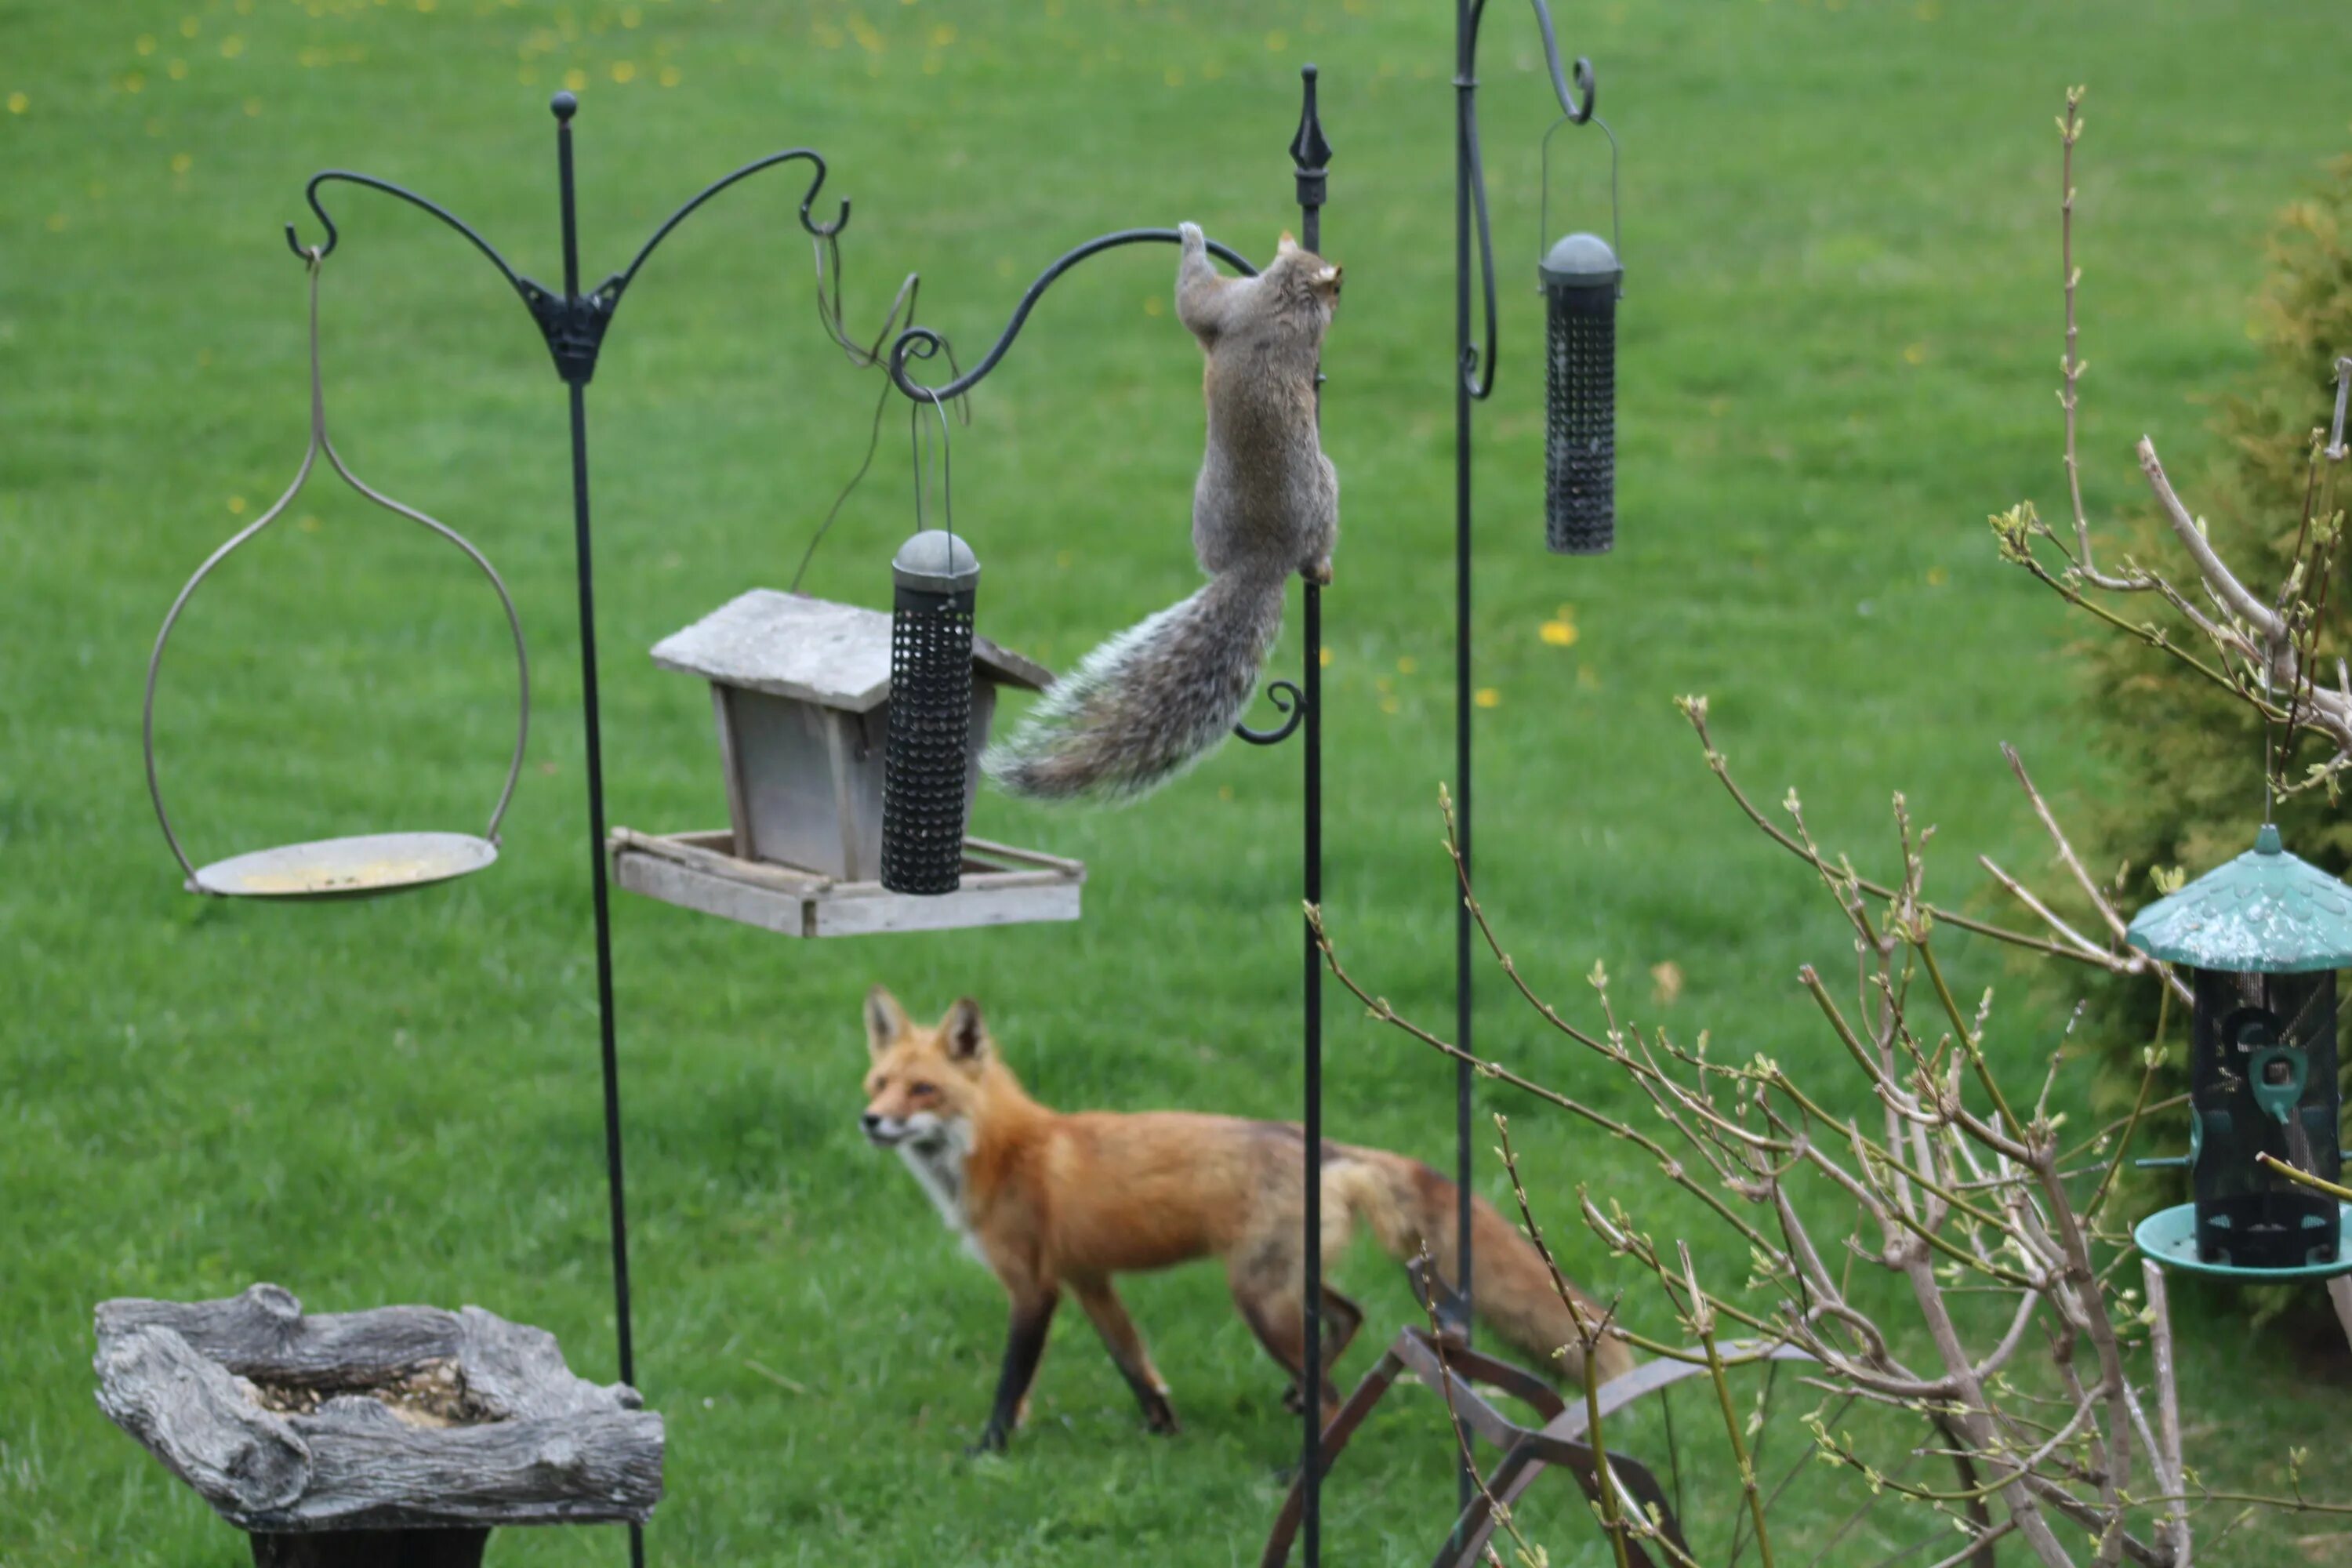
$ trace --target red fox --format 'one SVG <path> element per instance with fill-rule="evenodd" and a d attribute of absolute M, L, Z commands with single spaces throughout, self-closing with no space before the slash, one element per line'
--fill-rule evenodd
<path fill-rule="evenodd" d="M 1000 1450 L 1019 1422 L 1063 1290 L 1076 1296 L 1156 1434 L 1178 1430 L 1168 1390 L 1113 1287 L 1113 1276 L 1211 1258 L 1222 1260 L 1239 1314 L 1303 1399 L 1304 1315 L 1302 1133 L 1295 1125 L 1181 1111 L 1059 1113 L 1030 1098 L 998 1056 L 976 1003 L 959 999 L 934 1029 L 917 1028 L 890 992 L 876 985 L 864 1006 L 870 1052 L 861 1129 L 875 1146 L 897 1149 L 950 1226 L 1002 1282 L 1011 1299 L 1010 1329 L 995 1397 L 977 1449 Z M 1426 1247 L 1446 1276 L 1455 1257 L 1456 1187 L 1423 1163 L 1393 1153 L 1326 1142 L 1322 1156 L 1323 1253 L 1338 1254 L 1360 1219 L 1392 1258 L 1407 1262 Z M 1483 1198 L 1474 1201 L 1474 1310 L 1504 1340 L 1548 1369 L 1563 1345 L 1567 1371 L 1586 1377 L 1573 1318 L 1532 1246 Z M 1361 1308 L 1327 1287 L 1319 1298 L 1327 1331 L 1323 1367 L 1332 1367 L 1362 1322 Z M 1622 1342 L 1604 1339 L 1592 1357 L 1603 1380 L 1632 1369 L 1633 1356 Z M 1337 1411 L 1338 1393 L 1327 1376 L 1318 1393 L 1326 1420 Z"/>

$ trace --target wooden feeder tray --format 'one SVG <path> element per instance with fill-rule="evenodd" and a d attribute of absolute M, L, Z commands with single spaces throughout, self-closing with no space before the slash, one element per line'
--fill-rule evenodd
<path fill-rule="evenodd" d="M 192 1303 L 117 1299 L 96 1309 L 99 1406 L 230 1523 L 250 1533 L 256 1563 L 265 1565 L 477 1564 L 492 1525 L 645 1521 L 661 1497 L 665 1426 L 628 1386 L 594 1386 L 571 1373 L 552 1335 L 470 1306 L 457 1312 L 412 1305 L 306 1317 L 294 1295 L 277 1286 L 257 1283 L 235 1299 Z"/>
<path fill-rule="evenodd" d="M 971 837 L 965 839 L 966 858 L 959 889 L 933 897 L 893 893 L 874 880 L 848 881 L 733 854 L 734 835 L 727 830 L 656 837 L 616 826 L 607 840 L 613 875 L 619 887 L 675 904 L 793 937 L 834 937 L 1078 919 L 1085 870 L 1083 863 Z"/>

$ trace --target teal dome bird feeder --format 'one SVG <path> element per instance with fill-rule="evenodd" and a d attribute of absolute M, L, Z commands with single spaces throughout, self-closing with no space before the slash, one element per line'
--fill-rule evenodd
<path fill-rule="evenodd" d="M 2142 910 L 2126 931 L 2130 946 L 2189 971 L 2192 991 L 2190 1152 L 2185 1157 L 2144 1163 L 2189 1167 L 2194 1201 L 2149 1215 L 2135 1230 L 2140 1250 L 2166 1267 L 2243 1279 L 2315 1279 L 2352 1270 L 2352 1208 L 2263 1164 L 2263 1153 L 2330 1183 L 2340 1183 L 2337 970 L 2352 966 L 2352 888 L 2284 849 L 2276 826 L 2265 823 L 2253 848 Z"/>

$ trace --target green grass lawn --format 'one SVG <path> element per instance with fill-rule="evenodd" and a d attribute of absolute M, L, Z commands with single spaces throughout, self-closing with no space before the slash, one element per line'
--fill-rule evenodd
<path fill-rule="evenodd" d="M 527 272 L 559 278 L 547 94 L 580 85 L 584 268 L 592 279 L 706 177 L 784 145 L 821 147 L 853 199 L 852 326 L 868 330 L 904 271 L 970 363 L 1034 270 L 1104 228 L 1194 220 L 1257 256 L 1295 216 L 1285 149 L 1300 62 L 1321 66 L 1336 149 L 1325 247 L 1349 269 L 1329 352 L 1326 442 L 1346 482 L 1338 584 L 1327 599 L 1328 907 L 1352 967 L 1415 1014 L 1446 1016 L 1453 949 L 1436 788 L 1451 769 L 1451 9 L 1436 2 L 753 5 L 744 0 L 0 0 L 0 1557 L 9 1566 L 231 1563 L 244 1545 L 95 1411 L 89 1309 L 117 1295 L 202 1298 L 261 1278 L 319 1309 L 475 1301 L 559 1332 L 575 1366 L 613 1375 L 562 392 L 523 310 L 454 237 L 386 200 L 332 191 L 344 243 L 323 274 L 329 411 L 346 458 L 372 482 L 467 531 L 520 602 L 535 659 L 539 724 L 495 869 L 449 888 L 364 904 L 269 909 L 197 902 L 180 891 L 141 786 L 139 701 L 154 627 L 181 579 L 290 473 L 303 432 L 301 268 L 286 252 L 303 179 L 341 165 L 415 184 L 486 229 Z M 1648 1016 L 1842 1081 L 1795 965 L 1844 951 L 1834 910 L 1721 801 L 1668 699 L 1710 692 L 1721 744 L 1766 798 L 1801 787 L 1812 822 L 1837 845 L 1885 865 L 1888 794 L 1941 826 L 1940 892 L 1974 897 L 1971 856 L 2042 854 L 1995 743 L 2013 741 L 2062 799 L 2103 778 L 2055 605 L 1997 565 L 1982 517 L 2021 497 L 2061 497 L 2053 117 L 2065 84 L 2087 80 L 2081 176 L 2091 504 L 2130 502 L 2129 441 L 2145 429 L 2191 475 L 2209 445 L 2201 400 L 2248 365 L 2262 233 L 2346 137 L 2340 5 L 1613 4 L 1562 13 L 1565 47 L 1599 62 L 1603 108 L 1625 142 L 1620 549 L 1599 562 L 1541 548 L 1537 149 L 1550 116 L 1534 30 L 1499 4 L 1484 49 L 1485 121 L 1503 283 L 1501 383 L 1479 416 L 1479 840 L 1489 905 L 1538 983 L 1582 1007 L 1597 958 Z M 934 1015 L 961 990 L 1039 1095 L 1063 1104 L 1297 1113 L 1297 752 L 1228 748 L 1195 776 L 1122 814 L 1052 816 L 986 799 L 977 828 L 1086 859 L 1085 920 L 943 936 L 791 942 L 620 895 L 615 906 L 640 1374 L 668 1418 L 668 1496 L 649 1531 L 655 1559 L 673 1563 L 1254 1562 L 1297 1428 L 1277 1384 L 1205 1268 L 1138 1281 L 1127 1293 L 1188 1424 L 1174 1441 L 1147 1437 L 1118 1380 L 1074 1317 L 1047 1355 L 1033 1428 L 992 1462 L 961 1457 L 985 1410 L 1003 1329 L 998 1289 L 959 1256 L 897 1162 L 862 1146 L 857 997 L 877 979 Z M 642 651 L 753 584 L 781 585 L 862 447 L 876 390 L 824 342 L 814 321 L 797 174 L 762 176 L 684 228 L 648 267 L 620 314 L 592 392 L 607 768 L 613 817 L 652 832 L 724 816 L 706 700 Z M 478 826 L 495 794 L 511 722 L 495 601 L 447 549 L 315 478 L 292 517 L 217 575 L 173 643 L 158 719 L 161 766 L 199 858 L 339 830 Z M 977 402 L 955 447 L 957 519 L 986 560 L 982 624 L 1050 663 L 1172 600 L 1193 582 L 1185 506 L 1201 445 L 1196 352 L 1165 309 L 1172 257 L 1129 251 L 1059 285 Z M 2185 1301 L 2184 1399 L 2196 1461 L 2214 1483 L 2282 1486 L 2290 1443 L 2311 1443 L 2313 1490 L 2352 1493 L 2343 1386 L 2263 1337 L 2226 1296 Z M 1452 1495 L 1441 1412 L 1402 1396 L 1371 1426 L 1328 1494 L 1329 1560 L 1411 1563 L 1433 1550 Z M 1451 1073 L 1395 1034 L 1333 1006 L 1326 1124 L 1334 1135 L 1447 1159 Z M 1642 1163 L 1504 1095 L 1570 1264 L 1602 1289 L 1630 1283 L 1567 1221 L 1574 1186 L 1645 1204 Z M 902 423 L 819 558 L 817 593 L 880 603 L 885 560 L 913 523 Z M 1961 947 L 1969 984 L 2009 996 L 2002 1059 L 2034 1072 L 2080 980 Z M 2251 1522 L 2202 1553 L 2212 1563 L 2352 1561 L 2352 1537 L 2323 1518 Z M 1490 983 L 1481 1041 L 1517 1065 L 1624 1106 Z M 1598 142 L 1563 134 L 1554 226 L 1597 224 Z M 1411 1314 L 1394 1272 L 1368 1254 L 1348 1269 L 1370 1345 Z M 1565 1489 L 1532 1510 L 1555 1563 L 1599 1563 Z M 509 1531 L 500 1563 L 579 1560 L 588 1541 Z M 1717 1279 L 1743 1266 L 1715 1233 L 1692 1232 Z M 1654 1005 L 1643 976 L 1671 962 L 1688 977 Z M 1718 1525 L 1733 1506 L 1719 1479 L 1692 1511 Z"/>

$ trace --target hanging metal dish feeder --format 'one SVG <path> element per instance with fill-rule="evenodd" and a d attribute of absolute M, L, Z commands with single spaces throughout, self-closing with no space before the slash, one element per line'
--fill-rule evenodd
<path fill-rule="evenodd" d="M 185 874 L 188 891 L 221 896 L 303 900 L 360 897 L 447 880 L 488 866 L 497 858 L 499 828 L 520 775 L 528 732 L 530 702 L 528 659 L 518 612 L 500 577 L 478 550 L 448 526 L 367 486 L 346 467 L 328 435 L 324 415 L 318 317 L 319 250 L 309 251 L 310 403 L 310 442 L 289 487 L 254 521 L 235 534 L 201 564 L 175 598 L 159 631 L 147 671 L 142 723 L 142 747 L 151 797 L 166 842 Z M 230 555 L 276 521 L 302 489 L 322 451 L 337 475 L 367 500 L 415 522 L 454 545 L 484 574 L 498 595 L 512 635 L 518 674 L 518 728 L 507 775 L 481 837 L 446 831 L 393 832 L 329 838 L 246 852 L 198 867 L 184 848 L 164 805 L 154 751 L 154 707 L 159 671 L 173 627 L 198 586 Z"/>

